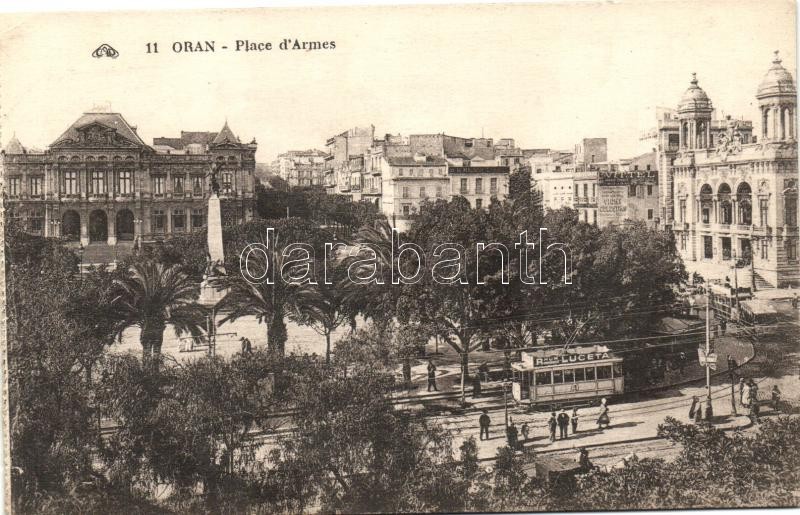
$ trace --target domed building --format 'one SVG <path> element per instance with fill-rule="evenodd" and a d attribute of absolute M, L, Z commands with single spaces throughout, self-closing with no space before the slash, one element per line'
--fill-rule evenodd
<path fill-rule="evenodd" d="M 29 232 L 42 236 L 63 238 L 85 248 L 84 263 L 103 263 L 124 255 L 136 240 L 145 243 L 162 239 L 172 234 L 203 230 L 207 219 L 207 197 L 210 193 L 208 176 L 214 169 L 218 172 L 223 224 L 234 225 L 252 217 L 254 198 L 255 142 L 242 144 L 226 123 L 220 132 L 181 132 L 180 138 L 155 138 L 152 146 L 145 143 L 120 113 L 90 112 L 82 115 L 44 151 L 27 150 L 14 136 L 2 151 L 5 174 L 5 208 Z"/>
<path fill-rule="evenodd" d="M 677 109 L 680 127 L 679 146 L 670 170 L 672 182 L 670 191 L 674 216 L 672 225 L 680 252 L 689 271 L 699 273 L 707 280 L 737 282 L 738 287 L 758 288 L 799 286 L 797 191 L 798 169 L 795 127 L 796 91 L 793 76 L 783 67 L 778 52 L 756 92 L 760 113 L 761 135 L 757 138 L 750 138 L 751 126 L 728 117 L 723 131 L 711 131 L 713 104 L 694 76 Z"/>

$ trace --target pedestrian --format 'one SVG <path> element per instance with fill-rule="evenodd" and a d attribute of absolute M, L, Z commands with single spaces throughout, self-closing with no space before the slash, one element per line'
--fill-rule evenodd
<path fill-rule="evenodd" d="M 507 435 L 508 445 L 514 450 L 518 450 L 518 431 L 516 425 L 511 418 L 510 424 L 507 430 Z"/>
<path fill-rule="evenodd" d="M 250 354 L 252 353 L 252 349 L 251 342 L 248 338 L 244 337 L 240 337 L 241 347 L 241 353 L 244 354 Z"/>
<path fill-rule="evenodd" d="M 557 418 L 557 422 L 559 427 L 559 439 L 566 439 L 568 436 L 569 417 L 565 411 L 563 407 Z"/>
<path fill-rule="evenodd" d="M 610 423 L 609 410 L 607 406 L 607 401 L 604 397 L 602 400 L 601 398 L 600 414 L 598 418 L 597 422 L 599 429 L 603 429 L 604 423 L 608 429 L 610 427 Z"/>
<path fill-rule="evenodd" d="M 693 396 L 692 399 L 692 403 L 689 412 L 689 419 L 690 421 L 694 420 L 696 411 L 700 408 L 698 406 L 699 400 L 697 396 Z"/>
<path fill-rule="evenodd" d="M 694 421 L 697 425 L 698 424 L 702 422 L 702 416 L 703 412 L 702 407 L 702 402 L 698 402 L 697 408 L 696 409 L 694 413 Z"/>
<path fill-rule="evenodd" d="M 438 391 L 438 388 L 436 384 L 436 377 L 435 373 L 437 368 L 434 364 L 430 358 L 427 366 L 428 376 L 428 380 L 427 391 L 430 392 L 432 388 L 434 391 Z"/>
<path fill-rule="evenodd" d="M 554 442 L 556 438 L 556 432 L 557 424 L 556 413 L 552 411 L 551 416 L 552 417 L 548 420 L 548 424 L 550 436 L 550 442 Z"/>
<path fill-rule="evenodd" d="M 529 427 L 527 423 L 528 422 L 526 422 L 522 424 L 521 428 L 521 432 L 523 436 L 523 441 L 526 442 L 529 440 Z"/>
<path fill-rule="evenodd" d="M 723 318 L 722 318 L 719 323 L 722 336 L 723 335 L 725 335 L 727 325 L 727 321 Z"/>
<path fill-rule="evenodd" d="M 796 309 L 800 305 L 800 301 L 798 298 L 798 294 L 796 293 L 794 293 L 794 295 L 792 299 L 792 307 Z"/>
<path fill-rule="evenodd" d="M 573 409 L 571 418 L 572 430 L 573 434 L 576 434 L 578 431 L 578 408 L 576 407 L 574 408 Z"/>
<path fill-rule="evenodd" d="M 483 409 L 481 414 L 479 418 L 480 434 L 480 440 L 483 440 L 485 435 L 487 441 L 489 438 L 489 428 L 491 420 L 486 409 Z"/>
<path fill-rule="evenodd" d="M 481 378 L 483 382 L 489 382 L 489 368 L 488 364 L 485 360 L 478 368 L 479 373 Z"/>
<path fill-rule="evenodd" d="M 679 366 L 679 372 L 681 375 L 683 374 L 687 358 L 685 353 L 681 351 L 680 355 Z"/>
<path fill-rule="evenodd" d="M 482 389 L 480 377 L 481 376 L 475 375 L 472 380 L 473 394 L 473 398 L 477 398 L 481 397 L 482 393 Z"/>
<path fill-rule="evenodd" d="M 781 393 L 778 387 L 778 385 L 774 385 L 771 393 L 772 405 L 773 409 L 777 411 L 779 409 L 781 398 Z"/>

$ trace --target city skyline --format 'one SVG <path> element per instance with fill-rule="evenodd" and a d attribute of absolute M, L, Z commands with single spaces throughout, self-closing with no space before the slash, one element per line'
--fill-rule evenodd
<path fill-rule="evenodd" d="M 637 137 L 655 122 L 654 107 L 675 108 L 694 71 L 718 113 L 751 120 L 759 131 L 754 92 L 777 49 L 787 69 L 796 74 L 794 20 L 792 3 L 736 3 L 697 11 L 687 2 L 642 2 L 611 5 L 552 5 L 377 7 L 314 9 L 327 15 L 307 18 L 303 9 L 272 9 L 228 12 L 223 22 L 213 11 L 140 13 L 100 20 L 88 13 L 70 13 L 56 20 L 35 14 L 9 16 L 9 37 L 2 42 L 4 72 L 18 79 L 4 84 L 0 106 L 3 146 L 15 134 L 26 147 L 46 148 L 79 114 L 107 101 L 113 111 L 122 113 L 149 145 L 155 137 L 177 137 L 181 131 L 218 131 L 226 120 L 242 141 L 258 140 L 257 161 L 269 162 L 286 150 L 322 148 L 327 138 L 353 126 L 376 125 L 376 135 L 442 133 L 469 137 L 514 138 L 519 147 L 569 149 L 582 137 L 608 137 L 610 159 L 629 157 L 642 150 Z M 336 40 L 336 49 L 307 52 L 220 52 L 219 47 L 243 39 L 278 42 L 291 34 L 302 40 Z M 174 53 L 169 46 L 171 40 L 216 40 L 217 50 L 213 55 Z M 120 51 L 119 59 L 76 59 L 76 53 L 90 52 L 103 41 Z M 144 46 L 149 33 L 162 45 L 158 56 L 145 54 Z M 191 18 L 191 36 L 174 25 L 175 16 Z M 51 53 L 47 66 L 32 66 L 43 47 Z"/>

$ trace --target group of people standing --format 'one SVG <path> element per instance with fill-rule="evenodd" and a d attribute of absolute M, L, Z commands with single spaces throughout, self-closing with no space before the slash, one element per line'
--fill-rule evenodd
<path fill-rule="evenodd" d="M 550 441 L 554 443 L 558 429 L 559 439 L 568 439 L 570 426 L 573 435 L 578 433 L 579 416 L 577 407 L 574 407 L 570 416 L 563 407 L 558 415 L 553 411 L 547 424 L 549 429 Z M 530 430 L 527 423 L 523 423 L 520 430 L 511 418 L 506 430 L 506 435 L 509 446 L 515 449 L 521 448 L 523 443 L 528 441 L 530 437 Z M 480 435 L 480 440 L 490 440 L 489 432 L 491 421 L 488 411 L 484 409 L 479 417 Z M 599 429 L 610 427 L 609 412 L 606 399 L 601 399 L 600 412 L 597 422 Z M 522 435 L 522 440 L 520 440 L 520 431 Z"/>
<path fill-rule="evenodd" d="M 573 408 L 572 414 L 571 418 L 566 412 L 563 407 L 557 417 L 555 411 L 553 411 L 548 421 L 548 425 L 550 437 L 550 441 L 553 442 L 556 440 L 556 430 L 558 427 L 559 433 L 559 439 L 564 439 L 568 438 L 568 429 L 571 423 L 573 435 L 578 432 L 578 408 Z"/>

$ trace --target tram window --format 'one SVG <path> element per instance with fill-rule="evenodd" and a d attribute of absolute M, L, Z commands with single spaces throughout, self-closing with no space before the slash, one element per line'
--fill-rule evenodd
<path fill-rule="evenodd" d="M 581 368 L 577 368 L 579 369 L 575 369 L 575 380 L 576 382 L 585 381 L 585 369 Z"/>
<path fill-rule="evenodd" d="M 589 367 L 585 369 L 585 374 L 587 382 L 588 381 L 594 381 L 595 379 L 595 368 L 593 367 Z"/>
<path fill-rule="evenodd" d="M 536 372 L 536 385 L 547 385 L 552 384 L 552 379 L 551 374 L 548 370 L 548 372 Z"/>
<path fill-rule="evenodd" d="M 616 363 L 612 366 L 614 366 L 614 378 L 623 377 L 623 368 L 621 363 Z"/>
<path fill-rule="evenodd" d="M 611 366 L 598 366 L 597 368 L 596 366 L 597 372 L 597 379 L 601 380 L 602 379 L 610 379 L 611 377 Z"/>
<path fill-rule="evenodd" d="M 570 369 L 563 371 L 564 375 L 564 382 L 566 383 L 570 383 L 574 382 L 575 379 L 574 375 L 574 370 Z"/>
<path fill-rule="evenodd" d="M 561 384 L 565 381 L 562 380 L 564 379 L 562 370 L 554 370 L 553 373 L 553 383 L 556 384 Z"/>

